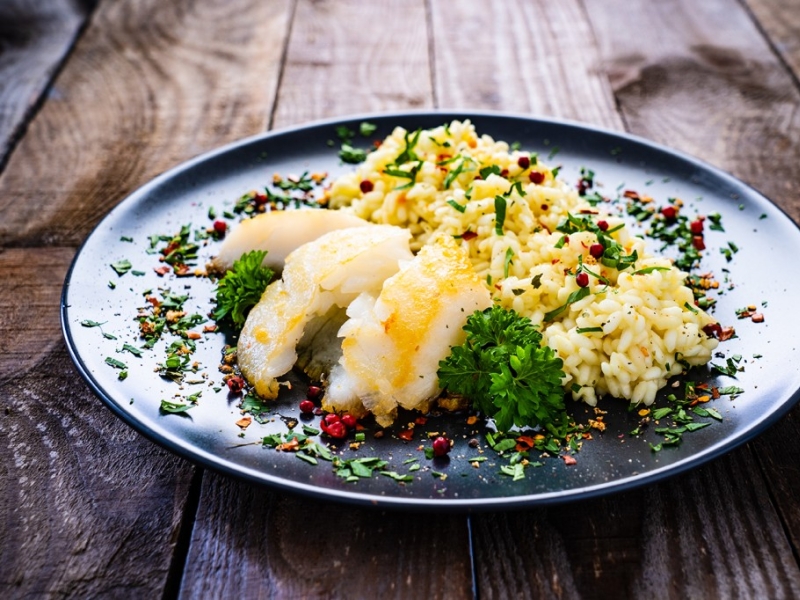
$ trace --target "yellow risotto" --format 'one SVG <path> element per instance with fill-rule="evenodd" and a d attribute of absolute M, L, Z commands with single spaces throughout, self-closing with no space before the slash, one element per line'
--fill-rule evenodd
<path fill-rule="evenodd" d="M 643 239 L 633 236 L 621 220 L 588 203 L 531 152 L 511 151 L 507 143 L 478 135 L 470 121 L 453 123 L 413 133 L 397 127 L 356 170 L 337 179 L 329 192 L 330 207 L 349 211 L 372 222 L 406 227 L 412 232 L 412 249 L 416 251 L 440 235 L 455 237 L 468 252 L 475 270 L 486 283 L 495 302 L 530 318 L 541 329 L 544 339 L 564 361 L 564 386 L 574 397 L 594 406 L 598 397 L 608 393 L 635 403 L 651 404 L 669 377 L 679 374 L 688 366 L 706 364 L 718 342 L 702 330 L 715 320 L 695 305 L 692 291 L 684 285 L 686 275 L 672 265 L 669 259 L 648 254 Z"/>

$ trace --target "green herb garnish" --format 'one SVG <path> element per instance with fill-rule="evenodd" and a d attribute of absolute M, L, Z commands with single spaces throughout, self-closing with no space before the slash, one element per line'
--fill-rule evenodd
<path fill-rule="evenodd" d="M 233 266 L 218 283 L 216 297 L 217 307 L 213 315 L 214 319 L 218 321 L 226 317 L 230 319 L 237 328 L 243 326 L 248 312 L 260 299 L 265 289 L 272 279 L 274 274 L 271 269 L 261 265 L 268 252 L 255 250 L 244 254 L 234 262 Z"/>
<path fill-rule="evenodd" d="M 495 419 L 498 430 L 507 431 L 512 426 L 542 426 L 554 434 L 565 432 L 568 422 L 561 383 L 563 377 L 562 362 L 547 345 L 542 346 L 542 335 L 529 320 L 518 315 L 515 311 L 495 306 L 483 311 L 478 311 L 469 317 L 464 328 L 468 337 L 463 345 L 452 348 L 450 356 L 439 364 L 438 374 L 440 385 L 453 393 L 462 395 L 471 399 L 475 407 L 487 416 Z"/>

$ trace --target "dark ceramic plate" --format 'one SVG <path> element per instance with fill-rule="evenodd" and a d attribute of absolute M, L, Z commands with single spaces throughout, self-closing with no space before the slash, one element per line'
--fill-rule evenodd
<path fill-rule="evenodd" d="M 786 358 L 796 354 L 796 302 L 800 295 L 800 278 L 786 276 L 787 264 L 800 255 L 800 233 L 790 219 L 762 195 L 730 176 L 695 159 L 636 138 L 572 123 L 484 113 L 406 113 L 326 122 L 250 138 L 196 158 L 155 179 L 122 202 L 95 229 L 76 256 L 64 286 L 61 314 L 68 348 L 82 376 L 99 397 L 117 415 L 137 431 L 183 457 L 226 474 L 281 489 L 337 500 L 388 507 L 435 509 L 496 509 L 547 504 L 606 494 L 661 480 L 713 459 L 768 429 L 796 403 L 800 387 L 800 370 L 791 367 Z M 151 235 L 174 233 L 187 223 L 194 228 L 209 227 L 209 207 L 222 214 L 245 192 L 271 183 L 273 174 L 327 171 L 332 177 L 352 167 L 341 164 L 328 140 L 335 140 L 337 124 L 355 129 L 365 119 L 379 126 L 369 140 L 357 136 L 354 143 L 366 146 L 399 125 L 411 130 L 439 125 L 454 118 L 471 118 L 479 131 L 539 153 L 550 164 L 563 164 L 562 178 L 576 182 L 581 167 L 593 168 L 605 194 L 615 196 L 617 189 L 635 189 L 663 203 L 669 197 L 681 197 L 690 213 L 722 213 L 725 232 L 709 231 L 703 267 L 725 280 L 715 313 L 721 323 L 735 325 L 739 337 L 721 344 L 717 364 L 739 354 L 744 371 L 735 379 L 702 370 L 691 378 L 720 386 L 737 385 L 746 391 L 733 399 L 727 396 L 710 403 L 724 420 L 697 417 L 698 422 L 714 421 L 708 426 L 685 436 L 681 445 L 653 452 L 650 446 L 664 440 L 650 426 L 641 437 L 630 436 L 640 417 L 623 402 L 609 397 L 600 402 L 608 428 L 583 445 L 573 466 L 557 458 L 545 458 L 519 482 L 499 472 L 507 460 L 488 449 L 480 425 L 467 426 L 465 414 L 435 415 L 416 427 L 413 441 L 403 441 L 392 432 L 376 440 L 368 428 L 365 446 L 355 451 L 344 445 L 342 457 L 377 456 L 389 461 L 389 469 L 404 475 L 417 463 L 411 484 L 378 475 L 351 484 L 336 475 L 330 463 L 308 464 L 292 454 L 262 447 L 260 441 L 266 434 L 288 430 L 284 418 L 295 418 L 307 384 L 294 376 L 295 386 L 277 401 L 266 424 L 253 423 L 243 434 L 237 425 L 239 397 L 229 396 L 217 368 L 226 338 L 222 333 L 207 335 L 195 352 L 210 383 L 177 385 L 160 377 L 154 369 L 165 357 L 164 342 L 139 357 L 120 350 L 125 343 L 141 347 L 135 317 L 145 290 L 163 288 L 190 295 L 186 308 L 207 315 L 214 292 L 208 279 L 157 276 L 158 257 L 147 252 Z M 430 445 L 427 432 L 446 432 L 456 443 L 448 461 L 426 460 L 419 446 Z M 202 391 L 198 405 L 182 415 L 160 413 L 160 400 Z M 767 319 L 762 324 L 736 320 L 735 309 L 755 303 Z M 119 277 L 109 264 L 129 259 L 133 270 Z M 119 370 L 106 363 L 107 356 L 127 364 L 128 378 L 119 380 Z M 729 263 L 719 251 L 731 240 L 740 248 Z M 583 423 L 592 415 L 584 406 L 572 404 L 574 416 Z M 213 245 L 201 250 L 200 265 L 215 251 Z M 477 455 L 488 458 L 476 468 L 469 460 Z M 104 324 L 98 328 L 81 325 L 88 320 Z M 477 449 L 467 444 L 472 438 L 480 441 Z M 403 426 L 414 416 L 401 418 Z"/>

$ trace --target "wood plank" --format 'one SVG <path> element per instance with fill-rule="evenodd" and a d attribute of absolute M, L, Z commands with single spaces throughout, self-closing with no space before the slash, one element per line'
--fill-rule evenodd
<path fill-rule="evenodd" d="M 75 40 L 92 10 L 90 1 L 78 3 L 65 0 L 48 0 L 33 2 L 26 0 L 9 0 L 0 4 L 0 88 L 0 172 L 5 164 L 13 144 L 22 136 L 25 126 L 47 89 L 54 74 L 68 54 Z"/>
<path fill-rule="evenodd" d="M 757 20 L 759 26 L 770 41 L 771 45 L 792 72 L 795 80 L 800 80 L 800 3 L 796 0 L 744 0 L 745 4 Z"/>
<path fill-rule="evenodd" d="M 698 4 L 686 1 L 661 2 L 633 8 L 622 2 L 611 3 L 589 0 L 585 3 L 601 49 L 604 68 L 610 75 L 613 89 L 628 128 L 632 132 L 683 150 L 731 172 L 760 190 L 795 216 L 800 216 L 800 180 L 796 177 L 800 148 L 800 118 L 798 90 L 794 82 L 777 60 L 746 11 L 734 0 Z"/>
<path fill-rule="evenodd" d="M 687 476 L 638 491 L 531 512 L 522 517 L 513 513 L 474 521 L 478 590 L 481 598 L 572 598 L 645 597 L 668 598 L 738 597 L 795 597 L 800 590 L 800 580 L 796 563 L 774 511 L 764 510 L 770 502 L 764 486 L 748 484 L 761 478 L 750 452 L 737 452 Z M 506 561 L 493 560 L 495 556 L 507 557 Z"/>
<path fill-rule="evenodd" d="M 181 592 L 187 598 L 276 597 L 281 598 L 383 598 L 471 598 L 470 555 L 462 550 L 469 545 L 466 519 L 433 515 L 386 513 L 275 493 L 210 473 L 206 473 Z"/>
<path fill-rule="evenodd" d="M 660 597 L 697 597 L 718 595 L 773 596 L 797 594 L 799 572 L 763 478 L 747 448 L 699 472 L 667 484 L 600 501 L 512 515 L 479 515 L 473 519 L 478 587 L 481 597 L 593 597 L 653 595 Z M 736 3 L 714 2 L 716 10 L 684 1 L 639 5 L 587 1 L 586 5 L 597 46 L 581 62 L 610 70 L 614 98 L 606 99 L 605 106 L 620 105 L 628 130 L 692 152 L 723 167 L 736 168 L 738 174 L 792 207 L 797 183 L 787 175 L 797 162 L 796 91 L 743 11 Z M 568 107 L 574 73 L 552 68 L 551 95 Z M 492 38 L 515 38 L 511 24 L 504 30 L 492 29 Z M 522 79 L 537 77 L 513 64 L 508 69 Z M 743 480 L 751 486 L 745 495 L 731 482 Z M 538 53 L 542 57 L 557 55 L 561 45 Z M 452 53 L 471 68 L 466 51 Z M 733 41 L 734 48 L 719 46 L 718 40 Z M 471 42 L 479 37 L 477 28 L 466 38 Z M 492 73 L 492 68 L 478 67 L 478 73 Z M 774 165 L 777 152 L 787 153 Z M 486 19 L 496 28 L 493 15 Z M 497 80 L 512 81 L 510 74 Z M 731 507 L 715 513 L 715 507 Z M 491 49 L 478 53 L 485 58 Z M 538 41 L 548 38 L 531 34 Z"/>
<path fill-rule="evenodd" d="M 598 50 L 580 1 L 574 0 L 554 3 L 541 0 L 496 3 L 485 0 L 464 0 L 452 3 L 431 2 L 437 100 L 442 107 L 498 110 L 577 120 L 613 129 L 622 129 L 622 122 L 615 108 L 608 81 L 598 67 Z"/>
<path fill-rule="evenodd" d="M 63 345 L 59 317 L 60 296 L 64 278 L 74 253 L 74 249 L 50 248 L 37 251 L 25 249 L 11 249 L 0 252 L 0 282 L 0 339 L 0 381 L 11 379 L 15 376 L 30 371 L 56 348 Z"/>
<path fill-rule="evenodd" d="M 153 596 L 170 589 L 171 566 L 195 468 L 164 452 L 115 419 L 78 379 L 60 339 L 57 298 L 74 248 L 21 248 L 41 244 L 77 244 L 112 205 L 135 187 L 176 162 L 232 139 L 261 131 L 268 119 L 278 76 L 278 65 L 291 7 L 290 2 L 233 6 L 221 0 L 167 3 L 143 0 L 103 4 L 55 85 L 55 89 L 15 153 L 0 181 L 0 236 L 6 249 L 0 256 L 0 305 L 7 309 L 0 320 L 9 333 L 4 340 L 0 391 L 4 412 L 0 414 L 0 481 L 3 525 L 0 529 L 0 586 L 16 596 L 69 595 L 88 598 L 115 595 Z M 20 308 L 21 294 L 30 301 L 25 311 Z"/>
<path fill-rule="evenodd" d="M 465 516 L 431 516 L 389 513 L 275 494 L 206 473 L 181 590 L 188 597 L 383 597 L 470 597 L 471 581 L 468 528 Z M 297 6 L 274 123 L 275 128 L 319 118 L 372 111 L 433 106 L 428 73 L 425 10 L 422 2 L 316 2 L 301 0 Z"/>
<path fill-rule="evenodd" d="M 610 19 L 606 4 L 588 2 L 589 11 L 598 29 L 613 28 L 621 34 L 608 39 L 604 47 L 605 61 L 615 73 L 613 81 L 620 105 L 634 131 L 702 156 L 762 190 L 800 224 L 800 184 L 796 176 L 800 155 L 800 95 L 797 84 L 797 71 L 788 74 L 749 15 L 736 3 L 693 4 L 677 2 L 649 5 L 642 15 L 626 10 L 624 19 Z M 794 460 L 800 453 L 797 442 L 800 410 L 796 409 L 787 418 L 752 444 L 767 480 L 774 506 L 780 516 L 796 556 L 800 547 L 800 511 L 796 503 L 800 493 L 800 479 L 792 477 Z M 797 53 L 791 45 L 786 46 L 798 22 L 796 11 L 788 4 L 755 1 L 748 3 L 767 34 L 774 35 L 773 45 L 793 69 Z M 631 41 L 633 31 L 654 31 L 645 56 Z M 675 14 L 691 15 L 690 19 L 675 18 Z"/>
<path fill-rule="evenodd" d="M 282 78 L 273 126 L 283 127 L 298 123 L 350 114 L 424 108 L 432 108 L 433 102 L 428 54 L 425 4 L 421 1 L 388 0 L 381 2 L 363 2 L 358 0 L 328 1 L 299 0 L 292 26 L 292 39 L 287 51 L 285 70 Z"/>
<path fill-rule="evenodd" d="M 74 250 L 69 248 L 7 250 L 0 253 L 0 335 L 4 341 L 0 354 L 0 555 L 0 588 L 12 597 L 38 597 L 51 596 L 98 597 L 119 594 L 142 596 L 159 595 L 165 584 L 193 467 L 161 450 L 116 419 L 80 381 L 61 340 L 58 311 L 61 286 Z"/>
<path fill-rule="evenodd" d="M 220 0 L 164 2 L 146 0 L 102 3 L 65 69 L 55 81 L 53 92 L 12 157 L 0 181 L 0 238 L 5 246 L 77 245 L 108 210 L 133 190 L 161 172 L 190 157 L 229 141 L 264 130 L 270 113 L 292 1 L 264 3 L 253 0 L 231 3 Z"/>

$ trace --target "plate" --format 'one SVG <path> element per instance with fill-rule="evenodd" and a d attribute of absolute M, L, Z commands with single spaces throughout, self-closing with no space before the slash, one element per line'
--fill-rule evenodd
<path fill-rule="evenodd" d="M 723 454 L 769 428 L 796 403 L 800 394 L 800 370 L 787 367 L 787 357 L 795 355 L 795 303 L 800 294 L 800 278 L 786 273 L 787 258 L 800 256 L 800 233 L 794 223 L 770 201 L 735 178 L 693 158 L 634 137 L 574 123 L 501 114 L 428 112 L 361 116 L 262 134 L 202 155 L 162 175 L 126 198 L 100 222 L 76 255 L 65 282 L 61 308 L 62 326 L 69 351 L 82 377 L 110 410 L 138 432 L 188 460 L 235 477 L 287 491 L 372 506 L 434 510 L 502 509 L 563 502 L 626 490 L 684 472 Z M 377 456 L 389 461 L 388 470 L 413 476 L 408 484 L 378 475 L 352 483 L 336 475 L 330 463 L 309 464 L 293 454 L 261 446 L 263 436 L 287 430 L 286 420 L 299 419 L 298 402 L 305 396 L 307 382 L 291 374 L 292 388 L 281 396 L 263 424 L 254 423 L 244 430 L 237 426 L 241 397 L 229 394 L 218 368 L 227 339 L 224 333 L 207 334 L 197 344 L 198 384 L 183 383 L 183 395 L 203 391 L 196 406 L 182 414 L 164 414 L 158 407 L 176 393 L 178 385 L 159 376 L 155 366 L 165 358 L 164 342 L 138 357 L 124 350 L 126 344 L 141 347 L 135 319 L 138 307 L 146 306 L 145 291 L 168 287 L 175 294 L 188 294 L 187 309 L 205 316 L 212 307 L 213 288 L 208 279 L 157 275 L 158 257 L 150 252 L 150 235 L 173 234 L 186 224 L 201 229 L 210 226 L 209 210 L 228 211 L 244 192 L 270 184 L 274 173 L 327 172 L 331 178 L 353 167 L 338 161 L 335 127 L 345 125 L 354 130 L 365 120 L 378 126 L 369 140 L 356 136 L 355 143 L 366 147 L 371 139 L 381 139 L 397 125 L 413 131 L 464 118 L 472 119 L 479 133 L 516 143 L 562 166 L 561 177 L 575 183 L 583 166 L 594 170 L 604 193 L 613 194 L 615 189 L 635 189 L 662 202 L 671 197 L 681 197 L 693 212 L 723 214 L 724 232 L 708 232 L 703 268 L 714 271 L 724 285 L 714 314 L 722 323 L 736 325 L 737 337 L 719 345 L 724 355 L 717 363 L 739 354 L 743 370 L 735 379 L 699 369 L 691 377 L 719 386 L 736 385 L 746 390 L 736 397 L 725 396 L 711 403 L 723 419 L 684 437 L 682 444 L 655 452 L 650 447 L 663 439 L 649 427 L 642 436 L 630 436 L 640 418 L 623 400 L 602 399 L 606 425 L 569 461 L 546 457 L 517 482 L 499 471 L 508 462 L 489 449 L 478 425 L 467 425 L 465 414 L 438 414 L 416 427 L 411 442 L 399 438 L 395 429 L 377 440 L 368 429 L 363 446 L 353 451 L 347 443 L 339 450 L 345 458 Z M 429 432 L 446 432 L 456 444 L 448 459 L 427 460 L 419 447 L 429 444 Z M 766 317 L 764 324 L 736 319 L 735 309 L 754 304 Z M 587 407 L 570 402 L 570 410 L 583 422 L 592 415 Z M 109 265 L 127 259 L 132 269 L 120 277 Z M 732 240 L 739 249 L 728 262 L 719 250 Z M 213 254 L 213 245 L 200 251 L 199 266 Z M 124 363 L 128 377 L 121 381 L 114 359 Z M 404 415 L 402 426 L 415 417 Z"/>

